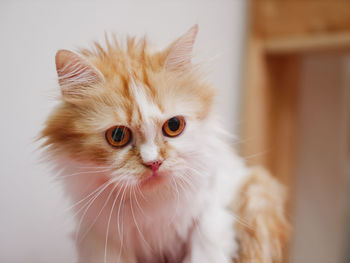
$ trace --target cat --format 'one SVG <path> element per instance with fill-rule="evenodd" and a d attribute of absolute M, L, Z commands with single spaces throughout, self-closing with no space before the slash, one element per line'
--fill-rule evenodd
<path fill-rule="evenodd" d="M 198 66 L 191 62 L 192 52 L 199 25 L 195 25 L 162 51 L 151 51 L 146 39 L 128 38 L 125 44 L 114 37 L 106 39 L 105 48 L 96 42 L 93 50 L 83 49 L 77 53 L 66 50 L 59 50 L 56 55 L 56 66 L 61 93 L 60 103 L 47 119 L 41 136 L 44 140 L 43 146 L 58 171 L 67 193 L 73 202 L 77 223 L 75 236 L 79 263 L 119 262 L 124 263 L 199 263 L 258 262 L 271 263 L 281 261 L 283 248 L 290 229 L 283 210 L 285 195 L 283 187 L 263 170 L 247 168 L 244 162 L 231 148 L 225 132 L 221 128 L 213 109 L 214 105 L 215 89 L 205 82 Z"/>

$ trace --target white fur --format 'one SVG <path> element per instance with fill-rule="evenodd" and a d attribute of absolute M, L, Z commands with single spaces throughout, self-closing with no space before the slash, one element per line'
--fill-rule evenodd
<path fill-rule="evenodd" d="M 91 163 L 83 163 L 65 156 L 58 158 L 57 166 L 61 169 L 67 191 L 75 203 L 74 207 L 77 214 L 77 244 L 79 256 L 79 263 L 163 263 L 166 256 L 168 263 L 229 263 L 236 252 L 234 225 L 234 215 L 229 212 L 227 207 L 234 197 L 239 185 L 247 173 L 244 163 L 232 151 L 225 140 L 217 122 L 211 116 L 204 120 L 199 120 L 193 117 L 196 108 L 190 98 L 170 98 L 163 112 L 150 101 L 141 85 L 132 80 L 130 89 L 141 112 L 143 122 L 141 127 L 129 127 L 133 132 L 133 144 L 121 149 L 116 149 L 110 165 L 100 167 Z M 129 167 L 121 161 L 123 156 L 133 147 L 140 155 L 143 163 L 159 158 L 159 148 L 162 143 L 169 145 L 169 151 L 158 171 L 163 181 L 143 187 L 140 178 L 148 176 L 142 163 Z M 184 47 L 175 46 L 175 53 L 171 53 L 167 63 L 168 67 L 177 67 L 187 61 L 197 31 L 194 27 L 182 40 Z M 185 129 L 180 136 L 173 138 L 165 137 L 162 133 L 162 125 L 167 119 L 182 114 L 186 121 Z M 106 116 L 105 120 L 111 120 L 110 124 L 104 122 L 102 126 L 111 127 L 115 125 L 110 117 Z M 101 178 L 108 178 L 112 180 L 101 185 Z"/>
<path fill-rule="evenodd" d="M 153 161 L 155 161 L 159 159 L 159 152 L 158 148 L 154 142 L 149 142 L 142 144 L 140 148 L 140 152 L 143 162 L 146 163 Z"/>
<path fill-rule="evenodd" d="M 148 263 L 161 262 L 161 255 L 166 255 L 171 263 L 183 262 L 188 263 L 228 263 L 235 254 L 236 245 L 234 238 L 234 216 L 225 208 L 234 196 L 235 190 L 246 173 L 245 167 L 242 161 L 233 154 L 222 139 L 216 122 L 212 120 L 200 121 L 188 119 L 184 134 L 172 139 L 165 138 L 171 146 L 175 148 L 179 155 L 163 162 L 164 169 L 173 169 L 178 172 L 167 172 L 168 181 L 154 187 L 155 191 L 146 189 L 143 193 L 144 197 L 137 193 L 137 202 L 132 191 L 130 193 L 119 190 L 120 199 L 108 198 L 110 190 L 102 191 L 85 213 L 85 217 L 81 222 L 79 237 L 87 232 L 78 243 L 79 263 L 119 262 L 124 263 Z M 89 168 L 81 168 L 89 165 L 65 159 L 60 167 L 65 167 L 63 175 L 78 174 L 71 178 L 67 178 L 66 187 L 74 202 L 78 202 L 99 186 L 98 178 L 106 174 L 111 177 L 116 174 L 121 175 L 121 171 L 107 172 L 97 167 Z M 152 149 L 155 144 L 154 140 L 150 145 L 140 145 L 141 154 L 146 160 L 155 158 L 157 151 Z M 180 179 L 181 173 L 189 173 L 191 177 L 191 185 Z M 181 162 L 176 161 L 180 156 L 184 157 Z M 186 246 L 186 254 L 180 262 Z M 96 215 L 100 215 L 98 220 L 94 222 Z M 108 224 L 109 225 L 107 241 L 106 236 Z M 100 213 L 103 204 L 106 208 Z M 162 131 L 158 126 L 158 135 Z M 81 218 L 84 207 L 79 214 Z M 108 223 L 108 217 L 113 219 Z"/>
<path fill-rule="evenodd" d="M 154 119 L 158 119 L 161 117 L 161 113 L 158 107 L 148 99 L 143 87 L 141 83 L 137 84 L 131 73 L 130 75 L 131 83 L 130 87 L 130 91 L 131 91 L 134 97 L 136 104 L 140 107 L 140 111 L 142 115 L 143 123 L 143 129 L 147 135 L 146 140 L 140 147 L 140 152 L 143 162 L 145 163 L 157 160 L 159 159 L 159 150 L 155 142 L 155 138 L 157 133 L 156 128 L 154 124 Z"/>

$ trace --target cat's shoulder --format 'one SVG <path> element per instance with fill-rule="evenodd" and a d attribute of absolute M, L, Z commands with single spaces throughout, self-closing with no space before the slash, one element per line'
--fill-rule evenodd
<path fill-rule="evenodd" d="M 241 184 L 236 195 L 230 207 L 237 219 L 235 226 L 236 235 L 239 246 L 239 251 L 236 263 L 257 262 L 266 263 L 281 262 L 283 253 L 290 233 L 290 226 L 285 213 L 285 205 L 287 198 L 287 192 L 285 187 L 265 169 L 261 167 L 254 167 L 249 169 L 249 172 Z"/>

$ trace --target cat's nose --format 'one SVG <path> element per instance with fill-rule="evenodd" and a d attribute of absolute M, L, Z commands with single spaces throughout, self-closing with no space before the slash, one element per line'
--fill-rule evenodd
<path fill-rule="evenodd" d="M 155 161 L 146 162 L 143 164 L 152 170 L 153 172 L 157 171 L 162 163 L 162 160 L 153 160 Z"/>

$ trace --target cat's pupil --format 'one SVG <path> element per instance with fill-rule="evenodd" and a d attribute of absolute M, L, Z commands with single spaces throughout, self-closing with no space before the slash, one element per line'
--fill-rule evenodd
<path fill-rule="evenodd" d="M 174 132 L 178 130 L 180 126 L 180 120 L 178 118 L 174 117 L 175 118 L 171 118 L 168 122 L 168 126 L 170 130 Z"/>
<path fill-rule="evenodd" d="M 117 142 L 121 142 L 124 138 L 125 134 L 124 130 L 120 128 L 117 128 L 113 130 L 112 135 L 112 139 Z"/>

